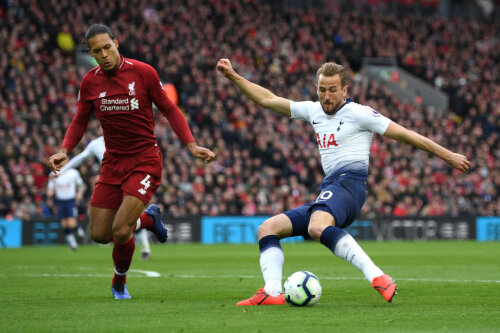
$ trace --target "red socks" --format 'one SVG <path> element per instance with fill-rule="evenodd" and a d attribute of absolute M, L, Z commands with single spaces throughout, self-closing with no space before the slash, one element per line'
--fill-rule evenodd
<path fill-rule="evenodd" d="M 143 212 L 140 217 L 141 224 L 139 229 L 147 229 L 149 230 L 153 228 L 154 222 L 151 216 L 148 214 L 144 212 Z"/>
<path fill-rule="evenodd" d="M 114 263 L 115 268 L 115 272 L 112 283 L 113 285 L 117 282 L 122 283 L 126 283 L 126 275 L 131 263 L 133 255 L 135 248 L 135 241 L 133 235 L 127 242 L 123 243 L 117 243 L 115 240 L 113 249 L 112 256 Z"/>

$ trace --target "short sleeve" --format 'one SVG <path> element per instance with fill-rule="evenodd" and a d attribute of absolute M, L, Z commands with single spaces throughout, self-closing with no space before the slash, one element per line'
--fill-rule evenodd
<path fill-rule="evenodd" d="M 308 101 L 304 101 L 298 102 L 290 101 L 290 109 L 291 113 L 290 118 L 293 119 L 299 119 L 304 120 L 310 122 L 310 115 L 308 111 L 309 110 L 314 106 L 314 102 Z"/>
<path fill-rule="evenodd" d="M 375 110 L 368 106 L 364 106 L 353 111 L 353 116 L 354 120 L 358 123 L 361 129 L 366 130 L 380 134 L 384 134 L 391 121 L 390 119 L 384 116 Z"/>

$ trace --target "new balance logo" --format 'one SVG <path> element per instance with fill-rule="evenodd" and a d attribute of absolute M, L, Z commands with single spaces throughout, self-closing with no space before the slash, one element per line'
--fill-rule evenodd
<path fill-rule="evenodd" d="M 106 96 L 106 92 L 102 92 L 99 94 L 99 98 L 102 98 Z"/>
<path fill-rule="evenodd" d="M 130 101 L 131 110 L 135 110 L 139 109 L 139 103 L 138 99 L 134 98 Z"/>

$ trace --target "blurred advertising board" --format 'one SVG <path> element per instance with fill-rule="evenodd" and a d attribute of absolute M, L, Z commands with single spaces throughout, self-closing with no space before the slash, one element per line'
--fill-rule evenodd
<path fill-rule="evenodd" d="M 23 245 L 28 245 L 45 246 L 56 245 L 65 243 L 64 232 L 60 225 L 59 221 L 54 218 L 42 218 L 36 219 L 23 221 L 22 240 Z M 85 220 L 77 222 L 84 230 L 88 230 L 88 220 Z M 83 243 L 88 243 L 88 231 L 87 236 L 84 238 Z"/>
<path fill-rule="evenodd" d="M 190 216 L 188 217 L 164 217 L 163 221 L 168 231 L 168 243 L 184 243 L 199 242 L 201 241 L 200 220 L 200 216 Z M 156 240 L 154 236 L 149 239 Z"/>
<path fill-rule="evenodd" d="M 394 241 L 461 240 L 500 241 L 500 217 L 441 217 L 389 217 L 357 220 L 345 230 L 358 240 Z M 237 243 L 258 243 L 257 228 L 270 216 L 200 216 L 176 217 L 164 217 L 164 223 L 168 229 L 168 243 L 185 243 L 200 242 L 204 244 Z M 0 248 L 9 247 L 19 247 L 23 245 L 36 245 L 40 246 L 60 244 L 64 244 L 64 237 L 63 232 L 58 221 L 53 218 L 42 218 L 29 221 L 22 221 L 18 219 L 0 219 Z M 82 220 L 78 222 L 86 231 L 86 235 L 81 243 L 90 243 L 88 220 Z M 304 240 L 299 236 L 285 239 L 281 242 L 300 242 Z M 150 233 L 150 240 L 156 243 L 156 238 Z"/>
<path fill-rule="evenodd" d="M 379 218 L 371 220 L 357 220 L 350 226 L 346 230 L 357 239 L 364 240 L 390 241 L 411 240 L 419 241 L 448 239 L 449 240 L 467 240 L 476 238 L 476 216 L 462 218 L 456 217 L 395 217 Z"/>
<path fill-rule="evenodd" d="M 257 231 L 259 225 L 271 216 L 217 216 L 201 217 L 201 239 L 202 243 L 207 244 L 232 243 L 252 243 L 254 244 L 258 242 Z M 293 237 L 282 240 L 281 242 L 298 242 L 303 241 L 303 237 Z"/>
<path fill-rule="evenodd" d="M 0 248 L 17 248 L 22 246 L 22 221 L 19 219 L 10 219 L 0 218 Z"/>
<path fill-rule="evenodd" d="M 477 241 L 500 241 L 500 217 L 478 217 L 476 225 L 477 231 Z"/>
<path fill-rule="evenodd" d="M 22 245 L 28 245 L 46 246 L 65 243 L 64 234 L 59 222 L 53 218 L 42 218 L 29 221 L 24 221 L 22 232 Z M 176 218 L 168 217 L 163 219 L 168 231 L 168 242 L 185 243 L 196 242 L 200 242 L 200 216 L 194 216 L 192 217 Z M 85 237 L 79 243 L 87 244 L 91 242 L 89 232 L 89 221 L 86 219 L 78 222 L 81 227 L 85 230 Z M 150 240 L 155 243 L 157 239 L 150 233 Z"/>

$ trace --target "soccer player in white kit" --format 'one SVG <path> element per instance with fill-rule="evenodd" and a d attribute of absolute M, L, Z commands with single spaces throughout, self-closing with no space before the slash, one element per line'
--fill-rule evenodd
<path fill-rule="evenodd" d="M 104 137 L 100 136 L 91 141 L 85 148 L 82 152 L 75 156 L 65 165 L 61 168 L 60 173 L 65 173 L 66 171 L 79 166 L 85 161 L 93 157 L 97 158 L 101 164 L 104 157 L 105 149 L 106 151 Z M 135 235 L 137 240 L 141 247 L 141 259 L 146 260 L 150 259 L 151 255 L 151 250 L 148 237 L 147 230 L 143 229 L 139 229 Z"/>
<path fill-rule="evenodd" d="M 407 143 L 437 156 L 453 167 L 465 173 L 470 167 L 470 163 L 465 156 L 452 152 L 429 139 L 401 126 L 369 107 L 355 103 L 347 97 L 347 74 L 343 66 L 330 62 L 324 64 L 317 70 L 316 83 L 319 102 L 296 102 L 277 96 L 270 91 L 249 81 L 235 72 L 228 59 L 220 59 L 216 68 L 241 91 L 253 101 L 262 106 L 292 119 L 300 119 L 310 123 L 315 131 L 325 177 L 320 186 L 320 193 L 315 201 L 269 218 L 259 226 L 258 233 L 260 253 L 260 264 L 265 284 L 255 295 L 239 302 L 235 305 L 282 305 L 285 301 L 282 291 L 282 273 L 284 258 L 279 239 L 299 235 L 319 241 L 328 248 L 337 256 L 349 262 L 361 271 L 365 277 L 387 302 L 391 301 L 396 291 L 396 286 L 392 278 L 377 267 L 359 245 L 344 229 L 354 221 L 365 201 L 370 148 L 373 132 Z"/>
<path fill-rule="evenodd" d="M 78 247 L 77 242 L 74 235 L 77 231 L 78 227 L 77 217 L 78 213 L 76 203 L 76 201 L 82 199 L 85 187 L 79 172 L 74 169 L 70 169 L 58 178 L 53 177 L 49 180 L 48 185 L 47 195 L 50 199 L 55 196 L 55 202 L 57 209 L 57 216 L 64 231 L 66 241 L 72 250 L 76 250 Z"/>

